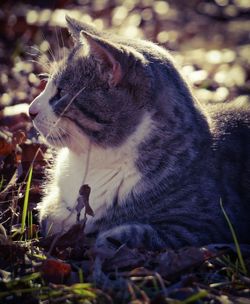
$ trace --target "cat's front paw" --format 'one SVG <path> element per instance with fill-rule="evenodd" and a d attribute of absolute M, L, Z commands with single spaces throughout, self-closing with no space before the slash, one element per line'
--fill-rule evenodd
<path fill-rule="evenodd" d="M 55 234 L 59 233 L 63 231 L 62 228 L 62 223 L 57 220 L 59 219 L 53 218 L 50 216 L 45 216 L 40 219 L 40 231 L 42 236 L 47 237 L 52 235 Z"/>
<path fill-rule="evenodd" d="M 69 205 L 66 202 L 58 196 L 54 196 L 51 194 L 46 197 L 44 197 L 42 201 L 38 204 L 37 208 L 39 212 L 39 218 L 41 234 L 44 236 L 48 236 L 59 233 L 64 233 L 72 226 L 77 222 L 77 215 L 74 209 L 66 207 Z"/>
<path fill-rule="evenodd" d="M 72 213 L 72 214 L 69 212 L 64 214 L 60 216 L 60 213 L 58 213 L 54 212 L 49 215 L 40 215 L 39 222 L 40 220 L 40 230 L 43 237 L 54 235 L 52 234 L 64 233 L 72 227 L 76 222 L 76 215 Z"/>
<path fill-rule="evenodd" d="M 97 238 L 95 244 L 95 252 L 103 257 L 112 256 L 117 249 L 124 244 L 131 248 L 145 248 L 149 250 L 157 250 L 161 249 L 165 247 L 164 241 L 160 238 L 158 234 L 150 225 L 136 224 L 127 224 L 125 225 L 121 225 L 100 233 Z"/>

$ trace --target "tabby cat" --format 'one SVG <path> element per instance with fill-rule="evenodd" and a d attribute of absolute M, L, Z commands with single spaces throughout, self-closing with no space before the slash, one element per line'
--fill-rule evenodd
<path fill-rule="evenodd" d="M 133 39 L 123 38 L 100 31 L 91 26 L 66 17 L 69 31 L 73 37 L 75 43 L 66 58 L 58 62 L 56 70 L 52 74 L 44 90 L 31 104 L 29 111 L 35 126 L 46 139 L 48 143 L 59 150 L 46 187 L 46 193 L 39 207 L 40 222 L 45 233 L 56 233 L 65 231 L 84 217 L 84 212 L 79 213 L 76 207 L 79 201 L 79 189 L 86 183 L 91 189 L 89 200 L 94 216 L 88 215 L 85 230 L 85 234 L 96 234 L 96 248 L 114 247 L 114 239 L 118 245 L 125 243 L 131 247 L 142 247 L 152 250 L 156 250 L 166 247 L 178 248 L 187 245 L 199 246 L 213 242 L 232 242 L 232 237 L 220 206 L 221 200 L 241 242 L 250 242 L 250 204 L 248 191 L 249 183 L 249 106 L 237 107 L 232 103 L 228 106 L 205 108 L 195 99 L 167 51 L 151 42 Z"/>

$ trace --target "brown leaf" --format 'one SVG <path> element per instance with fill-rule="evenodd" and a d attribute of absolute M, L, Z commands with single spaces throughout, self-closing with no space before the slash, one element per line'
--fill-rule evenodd
<path fill-rule="evenodd" d="M 85 184 L 83 185 L 82 185 L 79 191 L 78 204 L 77 202 L 76 210 L 78 214 L 78 218 L 80 218 L 80 214 L 82 209 L 85 207 L 85 210 L 86 214 L 91 215 L 89 216 L 94 216 L 94 213 L 91 207 L 90 206 L 89 201 L 89 197 L 91 190 L 90 186 Z"/>
<path fill-rule="evenodd" d="M 10 240 L 6 240 L 8 241 L 3 244 L 0 244 L 0 268 L 3 269 L 7 267 L 9 267 L 9 265 L 14 265 L 18 262 L 23 261 L 24 263 L 25 253 L 27 252 L 27 248 L 21 246 L 14 243 Z"/>
<path fill-rule="evenodd" d="M 25 172 L 29 170 L 30 166 L 30 165 L 33 161 L 33 166 L 35 170 L 36 168 L 41 171 L 41 167 L 43 167 L 48 164 L 45 158 L 45 154 L 47 147 L 43 145 L 26 143 L 24 143 L 21 145 L 22 153 L 22 162 L 23 168 Z"/>
<path fill-rule="evenodd" d="M 0 129 L 0 154 L 1 156 L 5 156 L 9 154 L 13 151 L 14 147 L 12 139 L 12 134 L 10 132 L 3 130 L 2 132 Z"/>
<path fill-rule="evenodd" d="M 91 243 L 95 241 L 90 238 L 87 238 L 84 234 L 85 221 L 81 221 L 74 225 L 65 233 L 61 235 L 57 234 L 44 238 L 40 239 L 39 245 L 47 250 L 51 250 L 51 246 L 53 246 L 51 253 L 61 259 L 70 259 L 68 258 L 82 259 L 87 249 L 89 249 Z"/>
<path fill-rule="evenodd" d="M 31 121 L 27 114 L 28 108 L 28 104 L 24 103 L 26 104 L 19 104 L 6 107 L 1 111 L 0 112 L 0 126 L 6 126 L 13 132 L 19 131 L 21 130 L 26 131 L 31 125 Z"/>
<path fill-rule="evenodd" d="M 41 270 L 43 278 L 47 281 L 52 283 L 56 283 L 57 284 L 62 283 L 68 278 L 69 278 L 71 271 L 71 267 L 69 264 L 56 260 L 48 259 L 44 261 L 41 267 Z"/>
<path fill-rule="evenodd" d="M 186 270 L 189 268 L 199 265 L 207 259 L 213 256 L 212 252 L 204 248 L 186 247 L 181 249 L 177 251 L 171 250 L 167 250 L 164 252 L 157 255 L 154 261 L 157 265 L 155 269 L 158 272 L 162 275 L 166 277 L 177 275 L 181 272 Z"/>
<path fill-rule="evenodd" d="M 0 155 L 4 156 L 8 155 L 16 149 L 18 145 L 19 145 L 25 141 L 26 140 L 26 136 L 24 132 L 19 130 L 13 134 L 7 131 L 0 131 Z"/>
<path fill-rule="evenodd" d="M 107 257 L 106 253 L 103 253 L 106 258 L 103 264 L 103 269 L 106 271 L 110 271 L 119 268 L 119 269 L 124 268 L 122 269 L 129 267 L 129 268 L 142 266 L 141 265 L 146 261 L 147 256 L 139 251 L 138 249 L 131 249 L 124 244 L 118 248 L 113 254 L 113 256 L 109 257 Z M 99 251 L 98 256 L 102 255 Z"/>

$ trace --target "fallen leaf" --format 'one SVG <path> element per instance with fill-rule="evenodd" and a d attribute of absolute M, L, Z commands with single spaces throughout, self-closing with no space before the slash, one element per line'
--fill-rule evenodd
<path fill-rule="evenodd" d="M 147 260 L 147 255 L 142 253 L 137 249 L 132 249 L 123 244 L 113 253 L 113 256 L 107 257 L 107 252 L 102 253 L 105 257 L 105 259 L 103 263 L 103 268 L 105 271 L 109 271 L 117 269 L 123 269 L 129 267 L 129 268 L 142 266 L 141 265 Z M 98 256 L 101 256 L 101 252 L 98 252 Z"/>
<path fill-rule="evenodd" d="M 86 214 L 91 215 L 89 216 L 94 216 L 94 213 L 91 207 L 90 206 L 89 202 L 89 198 L 91 190 L 90 186 L 85 184 L 83 185 L 82 185 L 79 191 L 79 196 L 77 201 L 78 201 L 76 208 L 77 214 L 77 218 L 79 222 L 81 210 L 85 207 L 85 210 Z"/>
<path fill-rule="evenodd" d="M 205 248 L 187 247 L 181 249 L 177 251 L 171 250 L 167 250 L 157 255 L 153 261 L 153 263 L 156 263 L 155 271 L 159 272 L 161 275 L 166 277 L 178 275 L 180 273 L 190 268 L 197 266 L 203 262 L 210 257 L 214 256 L 212 252 Z"/>
<path fill-rule="evenodd" d="M 70 276 L 71 271 L 71 267 L 69 264 L 62 262 L 58 260 L 50 259 L 48 259 L 44 261 L 41 267 L 42 276 L 46 281 L 57 284 L 62 283 Z"/>
<path fill-rule="evenodd" d="M 4 131 L 0 131 L 0 155 L 4 156 L 8 155 L 12 152 L 16 150 L 17 146 L 24 142 L 26 140 L 26 136 L 24 132 L 19 130 L 13 134 L 9 133 L 11 132 L 6 131 L 2 130 Z"/>
<path fill-rule="evenodd" d="M 85 221 L 83 220 L 78 223 L 74 225 L 65 233 L 61 235 L 60 234 L 56 234 L 39 240 L 39 245 L 47 250 L 50 250 L 52 254 L 56 256 L 61 259 L 82 259 L 84 256 L 86 251 L 91 245 L 94 241 L 94 239 L 85 236 L 84 233 Z M 53 246 L 52 251 L 51 246 Z"/>

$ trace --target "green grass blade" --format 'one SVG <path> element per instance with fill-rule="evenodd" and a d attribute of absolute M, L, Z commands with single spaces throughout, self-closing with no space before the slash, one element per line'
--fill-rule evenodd
<path fill-rule="evenodd" d="M 30 211 L 28 211 L 28 228 L 29 226 L 28 233 L 28 239 L 32 239 L 33 237 L 33 221 L 32 210 Z"/>
<path fill-rule="evenodd" d="M 21 226 L 21 233 L 24 233 L 25 229 L 25 225 L 27 213 L 29 199 L 29 195 L 31 182 L 33 170 L 33 166 L 31 166 L 30 169 L 29 173 L 28 178 L 27 184 L 25 192 L 24 202 L 22 215 Z"/>
<path fill-rule="evenodd" d="M 3 186 L 4 180 L 4 176 L 2 174 L 0 182 L 0 191 L 1 191 Z"/>
<path fill-rule="evenodd" d="M 82 283 L 84 282 L 83 275 L 83 271 L 80 267 L 78 270 L 79 282 Z"/>
<path fill-rule="evenodd" d="M 12 280 L 6 283 L 6 287 L 9 288 L 13 288 L 21 282 L 21 283 L 25 283 L 30 282 L 33 280 L 35 280 L 41 277 L 41 273 L 39 272 L 34 272 L 34 273 L 26 275 L 20 278 Z"/>
<path fill-rule="evenodd" d="M 204 298 L 208 295 L 208 291 L 204 290 L 200 290 L 199 292 L 189 297 L 183 301 L 179 302 L 182 304 L 186 304 L 193 303 Z"/>
<path fill-rule="evenodd" d="M 230 229 L 233 239 L 236 249 L 237 254 L 242 270 L 245 275 L 247 275 L 247 271 L 242 255 L 238 240 L 233 226 L 223 206 L 222 199 L 220 201 L 220 206 L 222 210 L 222 211 Z"/>

